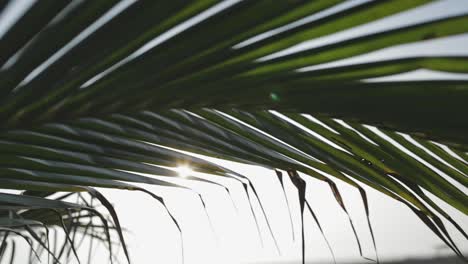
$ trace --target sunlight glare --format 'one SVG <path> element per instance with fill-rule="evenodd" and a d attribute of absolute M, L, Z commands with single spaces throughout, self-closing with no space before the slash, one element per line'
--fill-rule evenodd
<path fill-rule="evenodd" d="M 179 174 L 179 176 L 184 177 L 184 178 L 187 177 L 193 173 L 192 169 L 189 166 L 185 165 L 181 165 L 176 168 L 176 169 Z"/>

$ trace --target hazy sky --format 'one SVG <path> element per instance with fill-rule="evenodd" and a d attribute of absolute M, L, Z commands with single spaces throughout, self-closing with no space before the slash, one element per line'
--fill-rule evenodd
<path fill-rule="evenodd" d="M 238 212 L 234 208 L 226 193 L 221 188 L 201 183 L 191 183 L 195 190 L 200 191 L 205 198 L 209 214 L 216 232 L 216 238 L 212 233 L 199 201 L 195 199 L 194 195 L 183 191 L 164 192 L 171 210 L 180 221 L 184 235 L 185 263 L 253 263 L 261 261 L 300 260 L 300 219 L 297 194 L 291 184 L 287 182 L 288 196 L 294 220 L 295 242 L 292 241 L 290 225 L 287 208 L 279 183 L 273 171 L 262 168 L 222 161 L 223 165 L 233 168 L 247 176 L 258 186 L 258 190 L 281 250 L 281 257 L 277 252 L 264 220 L 261 221 L 262 237 L 264 241 L 264 248 L 260 244 L 254 222 L 241 187 L 236 181 L 229 183 Z M 132 231 L 134 235 L 127 235 L 135 263 L 179 263 L 180 250 L 178 236 L 176 230 L 160 207 L 144 195 L 114 191 L 107 192 L 107 196 L 114 202 L 121 216 L 123 224 Z M 385 259 L 452 254 L 434 234 L 406 207 L 369 188 L 365 188 L 370 201 L 371 219 L 374 229 L 380 258 Z M 339 262 L 360 260 L 356 243 L 346 215 L 340 209 L 327 185 L 311 178 L 308 182 L 307 197 L 318 217 Z M 366 256 L 370 257 L 374 254 L 362 204 L 358 191 L 341 182 L 337 181 L 360 237 Z M 306 231 L 307 259 L 328 263 L 333 263 L 326 245 L 311 216 L 306 213 Z M 468 229 L 468 224 L 466 216 L 440 203 L 464 228 Z M 468 249 L 468 242 L 460 236 L 454 235 L 461 249 Z M 260 209 L 255 209 L 261 219 Z M 157 194 L 158 188 L 153 188 Z"/>
<path fill-rule="evenodd" d="M 223 188 L 204 183 L 182 180 L 178 181 L 201 193 L 205 199 L 214 233 L 198 199 L 194 193 L 182 190 L 171 190 L 149 186 L 144 187 L 166 198 L 168 206 L 181 225 L 183 232 L 185 263 L 254 263 L 258 261 L 300 260 L 300 222 L 297 195 L 290 183 L 286 182 L 293 220 L 296 241 L 292 240 L 290 223 L 283 193 L 273 171 L 262 168 L 221 161 L 221 165 L 227 166 L 248 176 L 256 185 L 280 248 L 281 256 L 277 252 L 257 203 L 254 201 L 255 211 L 260 222 L 262 246 L 243 190 L 237 182 L 220 178 L 229 187 L 237 210 Z M 161 206 L 145 194 L 131 192 L 103 190 L 109 200 L 113 202 L 124 226 L 132 232 L 126 235 L 133 262 L 138 264 L 155 263 L 181 263 L 180 238 L 178 232 Z M 434 234 L 418 220 L 408 208 L 366 187 L 370 203 L 371 213 L 380 259 L 404 258 L 411 256 L 430 256 L 452 254 Z M 310 178 L 307 196 L 319 218 L 338 261 L 360 260 L 355 241 L 346 216 L 340 209 L 327 186 Z M 311 70 L 367 60 L 376 60 L 395 57 L 468 54 L 468 34 L 381 50 L 370 54 L 344 60 L 338 63 L 325 64 L 301 69 Z M 435 3 L 407 13 L 387 18 L 385 25 L 397 27 L 403 23 L 413 23 L 442 16 L 468 13 L 468 0 L 448 0 Z M 337 180 L 362 242 L 365 255 L 374 258 L 374 252 L 358 192 Z M 331 256 L 321 235 L 311 217 L 306 212 L 306 259 L 324 263 L 331 262 Z M 380 21 L 369 25 L 298 45 L 290 49 L 287 53 L 338 41 L 384 28 Z M 422 70 L 391 78 L 417 78 L 431 76 L 437 79 L 467 79 L 467 74 L 449 75 Z M 464 229 L 468 231 L 468 219 L 462 214 L 440 203 Z M 16 16 L 0 15 L 0 37 Z M 106 251 L 98 245 L 94 263 L 103 263 L 107 258 Z M 468 242 L 456 233 L 452 232 L 461 249 L 468 249 Z M 16 0 L 16 10 L 26 9 L 32 1 Z M 86 252 L 89 246 L 85 245 L 81 250 Z M 449 224 L 449 231 L 455 231 Z"/>

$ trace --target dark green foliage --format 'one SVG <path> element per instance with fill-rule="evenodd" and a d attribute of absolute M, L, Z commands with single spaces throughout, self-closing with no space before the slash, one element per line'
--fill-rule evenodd
<path fill-rule="evenodd" d="M 408 206 L 410 210 L 459 256 L 464 258 L 445 227 L 444 218 L 468 239 L 464 230 L 424 192 L 429 192 L 466 215 L 468 211 L 468 196 L 451 181 L 468 188 L 468 83 L 464 81 L 426 81 L 366 82 L 362 80 L 424 69 L 458 73 L 468 73 L 467 57 L 415 57 L 363 63 L 302 72 L 299 68 L 335 61 L 397 45 L 419 42 L 468 32 L 468 15 L 447 17 L 361 36 L 270 59 L 262 58 L 309 40 L 327 36 L 418 7 L 429 2 L 425 0 L 369 1 L 304 22 L 248 44 L 248 40 L 268 31 L 280 28 L 343 3 L 339 0 L 293 1 L 245 1 L 232 3 L 207 0 L 193 1 L 139 1 L 126 6 L 124 1 L 44 1 L 36 2 L 0 39 L 0 152 L 0 188 L 24 191 L 16 194 L 0 193 L 0 261 L 7 251 L 14 257 L 16 248 L 11 236 L 21 236 L 31 245 L 32 259 L 44 251 L 58 262 L 77 256 L 75 235 L 80 232 L 90 239 L 106 242 L 113 262 L 113 243 L 110 233 L 115 232 L 129 262 L 123 231 L 113 206 L 96 188 L 111 188 L 144 192 L 165 206 L 163 197 L 133 185 L 139 183 L 186 189 L 186 187 L 154 178 L 149 175 L 179 177 L 175 171 L 167 168 L 186 163 L 196 171 L 232 178 L 241 182 L 249 199 L 258 198 L 255 188 L 247 177 L 207 161 L 165 147 L 276 169 L 279 180 L 283 183 L 282 171 L 286 171 L 299 192 L 301 215 L 309 211 L 320 229 L 320 222 L 305 197 L 306 185 L 302 177 L 308 176 L 326 182 L 343 211 L 347 210 L 334 180 L 338 178 L 359 190 L 376 251 L 364 184 Z M 63 230 L 68 238 L 60 248 L 49 246 L 49 228 Z M 221 6 L 225 8 L 197 22 L 197 15 Z M 156 38 L 158 44 L 145 51 L 142 47 Z M 99 201 L 107 212 L 103 215 L 92 201 Z M 208 182 L 230 190 L 219 184 L 191 176 L 187 178 Z M 167 36 L 173 29 L 180 29 L 177 35 Z M 363 259 L 359 237 L 354 233 Z M 67 202 L 72 196 L 78 198 L 76 203 Z M 176 219 L 167 212 L 181 233 Z M 105 17 L 116 10 L 122 10 L 114 16 Z M 349 216 L 350 228 L 355 229 Z M 92 220 L 99 219 L 101 227 Z"/>

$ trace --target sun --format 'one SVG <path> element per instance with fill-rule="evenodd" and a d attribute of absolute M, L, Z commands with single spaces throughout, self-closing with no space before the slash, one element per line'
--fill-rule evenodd
<path fill-rule="evenodd" d="M 186 177 L 190 176 L 193 172 L 193 171 L 189 166 L 185 165 L 181 165 L 177 167 L 176 170 L 178 173 L 180 177 Z"/>

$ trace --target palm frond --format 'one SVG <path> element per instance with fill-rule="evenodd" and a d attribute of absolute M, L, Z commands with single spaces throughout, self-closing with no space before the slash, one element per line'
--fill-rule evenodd
<path fill-rule="evenodd" d="M 36 255 L 32 240 L 58 261 L 76 253 L 75 233 L 106 242 L 113 262 L 110 231 L 115 231 L 129 261 L 123 232 L 113 205 L 94 188 L 109 188 L 145 192 L 165 207 L 164 198 L 141 187 L 138 183 L 183 189 L 190 188 L 154 176 L 179 177 L 173 168 L 179 164 L 188 164 L 196 171 L 234 179 L 242 183 L 248 198 L 251 190 L 258 199 L 255 187 L 246 176 L 190 154 L 188 152 L 275 169 L 282 184 L 284 170 L 299 192 L 301 216 L 307 208 L 320 228 L 320 224 L 305 196 L 306 184 L 302 177 L 312 177 L 327 184 L 343 211 L 348 212 L 335 180 L 342 180 L 359 191 L 376 250 L 364 184 L 404 204 L 449 247 L 463 259 L 462 253 L 452 239 L 444 223 L 452 224 L 468 240 L 468 234 L 430 197 L 435 196 L 464 214 L 468 214 L 468 156 L 467 81 L 461 80 L 380 81 L 378 77 L 385 77 L 421 69 L 463 74 L 468 72 L 466 55 L 415 56 L 359 61 L 359 57 L 392 47 L 429 42 L 436 39 L 468 33 L 468 16 L 462 12 L 391 25 L 394 16 L 418 16 L 440 4 L 425 0 L 359 1 L 322 0 L 312 1 L 172 1 L 35 1 L 0 37 L 0 119 L 0 188 L 25 191 L 13 194 L 0 193 L 0 229 L 2 236 L 0 260 L 9 247 L 15 253 L 15 244 L 6 238 L 14 234 L 25 237 Z M 57 251 L 46 244 L 50 234 L 38 235 L 36 225 L 63 228 L 70 244 Z M 107 220 L 81 193 L 86 193 L 104 206 L 111 219 Z M 3 14 L 22 7 L 20 1 L 10 1 L 6 7 L 0 4 Z M 192 180 L 205 181 L 230 191 L 220 183 L 189 175 Z M 372 23 L 390 24 L 370 31 Z M 103 225 L 99 228 L 91 220 L 99 217 Z M 71 195 L 78 197 L 78 203 L 66 202 Z M 169 216 L 182 234 L 177 220 L 167 211 Z M 341 63 L 349 58 L 358 60 L 353 63 Z M 354 232 L 363 258 L 359 236 Z M 353 220 L 349 217 L 350 227 L 354 230 Z M 203 202 L 203 197 L 191 189 Z M 65 196 L 55 197 L 65 191 Z"/>

